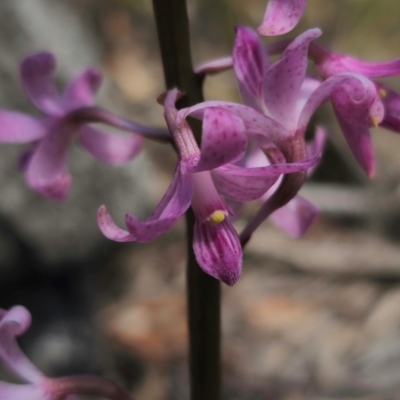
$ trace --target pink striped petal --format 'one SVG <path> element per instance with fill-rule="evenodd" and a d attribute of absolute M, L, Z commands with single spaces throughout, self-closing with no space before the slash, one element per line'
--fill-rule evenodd
<path fill-rule="evenodd" d="M 53 82 L 53 75 L 56 64 L 55 57 L 50 53 L 43 52 L 32 55 L 26 58 L 21 65 L 21 78 L 23 87 L 28 97 L 36 107 L 44 113 L 52 116 L 61 115 L 63 111 L 62 108 L 60 96 Z"/>
<path fill-rule="evenodd" d="M 134 158 L 138 154 L 142 147 L 143 143 L 143 138 L 135 133 L 122 135 L 118 134 L 107 134 L 93 128 L 84 125 L 80 130 L 78 138 L 80 143 L 92 156 L 101 161 L 113 165 L 121 165 L 126 163 Z"/>
<path fill-rule="evenodd" d="M 43 138 L 48 133 L 49 123 L 47 120 L 29 116 L 29 115 L 13 111 L 5 110 L 0 110 L 0 142 L 11 143 L 28 143 Z"/>
<path fill-rule="evenodd" d="M 25 332 L 29 327 L 31 323 L 31 316 L 28 310 L 21 306 L 15 306 L 8 311 L 0 309 L 0 358 L 5 364 L 8 369 L 27 382 L 38 382 L 43 379 L 43 375 L 30 361 L 24 354 L 19 347 L 15 338 Z M 0 394 L 2 393 L 0 388 Z"/>
<path fill-rule="evenodd" d="M 211 170 L 225 164 L 236 161 L 244 156 L 247 146 L 247 135 L 243 121 L 235 115 L 225 110 L 216 108 L 210 108 L 205 110 L 203 120 L 201 146 L 201 153 L 199 161 L 195 169 L 196 172 Z"/>
<path fill-rule="evenodd" d="M 303 14 L 308 0 L 270 0 L 267 6 L 262 25 L 258 28 L 259 34 L 267 36 L 272 36 L 281 35 L 290 31 L 295 27 Z"/>
<path fill-rule="evenodd" d="M 48 136 L 40 142 L 30 160 L 26 172 L 26 176 L 29 186 L 46 197 L 56 201 L 62 201 L 66 199 L 71 183 L 71 177 L 67 168 L 67 153 L 72 133 L 70 130 L 72 128 L 60 124 L 56 126 Z"/>
<path fill-rule="evenodd" d="M 311 203 L 300 196 L 296 196 L 288 203 L 270 215 L 271 221 L 278 227 L 290 236 L 297 238 L 301 237 L 308 229 L 314 220 L 319 215 L 319 210 Z"/>
<path fill-rule="evenodd" d="M 239 26 L 236 29 L 237 34 L 233 51 L 233 65 L 238 82 L 243 101 L 247 105 L 261 111 L 262 107 L 262 86 L 266 70 L 269 65 L 264 47 L 256 32 L 249 28 Z"/>
<path fill-rule="evenodd" d="M 67 87 L 63 94 L 62 101 L 64 109 L 68 111 L 78 108 L 93 105 L 95 98 L 97 92 L 101 83 L 102 77 L 101 72 L 93 67 L 83 72 L 72 80 Z"/>
<path fill-rule="evenodd" d="M 230 223 L 226 220 L 220 223 L 209 222 L 201 223 L 195 222 L 194 232 L 193 247 L 196 259 L 203 271 L 209 275 L 231 286 L 235 284 L 241 275 L 243 254 L 237 233 Z"/>
<path fill-rule="evenodd" d="M 263 89 L 264 103 L 271 117 L 278 121 L 288 129 L 293 130 L 297 124 L 298 116 L 296 113 L 296 105 L 300 96 L 300 92 L 305 76 L 308 61 L 307 57 L 308 51 L 308 46 L 311 41 L 321 35 L 321 30 L 316 28 L 307 31 L 298 37 L 286 48 L 279 61 L 273 64 L 266 72 Z"/>

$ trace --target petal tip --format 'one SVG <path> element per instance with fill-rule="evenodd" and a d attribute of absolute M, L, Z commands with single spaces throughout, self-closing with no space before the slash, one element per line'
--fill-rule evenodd
<path fill-rule="evenodd" d="M 370 167 L 367 171 L 367 175 L 369 179 L 373 179 L 376 178 L 376 169 L 374 164 L 372 167 Z"/>
<path fill-rule="evenodd" d="M 21 63 L 21 70 L 24 74 L 24 72 L 32 72 L 30 68 L 36 68 L 41 70 L 50 71 L 54 69 L 56 65 L 56 59 L 53 53 L 47 52 L 39 52 L 30 55 L 25 58 Z"/>
<path fill-rule="evenodd" d="M 69 173 L 65 173 L 59 176 L 52 182 L 47 183 L 43 184 L 35 180 L 33 176 L 29 176 L 29 170 L 28 173 L 28 185 L 34 190 L 39 193 L 43 196 L 57 202 L 63 202 L 67 199 L 71 185 L 72 181 L 71 175 Z"/>
<path fill-rule="evenodd" d="M 105 205 L 99 207 L 97 214 L 98 225 L 100 229 L 104 236 L 111 240 L 119 242 L 124 242 L 133 241 L 134 239 L 130 233 L 118 227 L 114 222 L 108 210 Z"/>
<path fill-rule="evenodd" d="M 12 331 L 14 335 L 18 336 L 22 334 L 30 327 L 32 319 L 30 312 L 23 306 L 19 305 L 16 305 L 6 312 L 3 318 L 5 318 L 8 323 L 12 323 Z M 0 318 L 0 327 L 1 329 L 2 318 Z"/>
<path fill-rule="evenodd" d="M 227 271 L 230 273 L 222 273 L 219 278 L 222 282 L 231 287 L 234 286 L 239 279 L 241 275 L 241 264 L 234 272 L 233 274 L 232 271 Z"/>
<path fill-rule="evenodd" d="M 241 275 L 242 267 L 243 254 L 239 239 L 236 232 L 230 223 L 225 221 L 218 224 L 210 223 L 195 223 L 193 247 L 197 262 L 202 270 L 207 274 L 221 281 L 229 286 L 233 286 L 238 280 Z"/>

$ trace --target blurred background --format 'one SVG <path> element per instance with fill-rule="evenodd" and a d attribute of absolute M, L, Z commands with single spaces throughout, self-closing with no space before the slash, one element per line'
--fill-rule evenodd
<path fill-rule="evenodd" d="M 378 166 L 377 179 L 368 181 L 348 150 L 328 104 L 316 114 L 313 123 L 324 123 L 330 135 L 324 160 L 301 193 L 320 207 L 322 214 L 302 240 L 293 240 L 266 221 L 253 237 L 246 250 L 243 275 L 235 287 L 223 289 L 223 339 L 224 399 L 236 400 L 312 400 L 382 400 L 400 398 L 400 136 L 377 128 L 372 131 Z M 116 244 L 104 239 L 97 228 L 96 209 L 105 203 L 121 227 L 127 210 L 143 218 L 151 212 L 170 182 L 176 157 L 168 146 L 147 142 L 143 153 L 128 165 L 117 169 L 101 164 L 75 146 L 70 153 L 70 167 L 74 179 L 68 201 L 57 205 L 30 191 L 16 165 L 22 146 L 0 145 L 0 308 L 23 304 L 33 313 L 33 326 L 20 343 L 35 363 L 50 376 L 83 373 L 102 374 L 119 382 L 139 400 L 177 400 L 189 398 L 186 348 L 184 223 L 180 222 L 169 232 L 151 244 Z M 165 90 L 151 0 L 1 0 L 0 5 L 0 106 L 37 114 L 22 93 L 17 67 L 25 55 L 42 50 L 52 51 L 58 59 L 57 80 L 61 87 L 86 66 L 97 66 L 105 73 L 98 104 L 142 124 L 166 127 L 156 97 Z M 386 60 L 400 56 L 400 10 L 397 0 L 309 0 L 306 14 L 294 32 L 284 36 L 289 38 L 311 27 L 321 27 L 324 35 L 318 40 L 336 51 L 371 60 Z M 262 20 L 267 0 L 189 0 L 194 64 L 229 54 L 233 45 L 235 24 L 243 24 L 256 28 Z M 206 79 L 206 98 L 240 101 L 232 71 Z M 237 224 L 238 230 L 256 210 L 251 204 Z M 400 90 L 400 79 L 385 79 L 385 83 Z M 9 376 L 0 371 L 3 380 Z"/>

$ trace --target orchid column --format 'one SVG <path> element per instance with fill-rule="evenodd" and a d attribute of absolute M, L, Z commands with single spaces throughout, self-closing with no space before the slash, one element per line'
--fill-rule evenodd
<path fill-rule="evenodd" d="M 191 209 L 187 214 L 187 233 L 188 243 L 187 291 L 190 352 L 190 374 L 191 400 L 219 400 L 221 383 L 220 346 L 220 282 L 203 272 L 197 263 L 193 250 L 193 242 L 194 216 Z M 189 28 L 185 0 L 153 0 L 154 9 L 167 89 L 177 88 L 186 94 L 181 106 L 189 106 L 203 101 L 201 83 L 197 80 L 193 70 L 191 58 Z M 200 124 L 192 127 L 198 143 L 200 141 Z"/>

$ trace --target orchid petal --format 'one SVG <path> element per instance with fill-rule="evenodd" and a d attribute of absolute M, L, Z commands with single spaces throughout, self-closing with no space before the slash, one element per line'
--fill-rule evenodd
<path fill-rule="evenodd" d="M 0 382 L 0 398 L 4 400 L 56 400 L 56 397 L 51 396 L 43 391 L 41 387 L 35 385 L 25 384 L 15 384 Z"/>
<path fill-rule="evenodd" d="M 125 230 L 122 229 L 117 226 L 112 219 L 112 218 L 106 207 L 103 204 L 99 209 L 97 214 L 98 224 L 99 228 L 103 234 L 105 236 L 109 239 L 118 242 L 127 242 L 136 241 L 135 237 Z"/>
<path fill-rule="evenodd" d="M 209 61 L 198 66 L 195 70 L 196 75 L 211 75 L 231 69 L 233 66 L 233 60 L 232 56 L 225 56 L 227 57 L 223 57 L 213 60 Z"/>
<path fill-rule="evenodd" d="M 360 165 L 371 179 L 375 176 L 375 168 L 376 170 L 373 146 L 368 127 L 351 125 L 345 121 L 343 117 L 335 110 L 336 116 L 345 138 L 353 154 Z"/>
<path fill-rule="evenodd" d="M 262 97 L 262 85 L 266 69 L 269 65 L 263 45 L 260 40 L 258 35 L 252 29 L 240 26 L 236 28 L 237 35 L 234 46 L 233 53 L 233 65 L 238 82 L 243 101 L 247 105 L 261 111 Z"/>
<path fill-rule="evenodd" d="M 299 238 L 305 233 L 319 213 L 319 210 L 311 203 L 305 199 L 299 196 L 296 196 L 288 203 L 274 212 L 270 216 L 271 221 L 278 227 L 292 237 Z"/>
<path fill-rule="evenodd" d="M 336 90 L 343 84 L 346 84 L 345 88 L 349 91 L 347 98 L 349 102 L 348 107 L 352 109 L 355 107 L 360 110 L 369 111 L 371 106 L 376 106 L 377 104 L 372 98 L 371 102 L 371 93 L 376 92 L 374 83 L 361 75 L 350 73 L 344 73 L 327 79 L 313 92 L 307 101 L 300 114 L 298 124 L 298 131 L 304 132 L 309 121 L 312 115 L 319 106 Z M 376 117 L 379 123 L 380 115 L 375 116 L 370 114 L 371 120 Z M 350 115 L 345 117 L 349 119 Z M 352 92 L 354 89 L 354 94 Z"/>
<path fill-rule="evenodd" d="M 126 224 L 129 232 L 136 241 L 141 242 L 148 242 L 153 240 L 171 228 L 182 215 L 186 212 L 190 205 L 193 194 L 193 186 L 192 175 L 187 165 L 183 162 L 179 162 L 176 168 L 173 180 L 164 196 L 154 211 L 147 220 L 141 221 L 131 214 L 126 214 Z"/>
<path fill-rule="evenodd" d="M 296 104 L 299 97 L 300 90 L 304 80 L 307 67 L 308 46 L 311 41 L 321 35 L 320 29 L 311 29 L 305 32 L 290 43 L 283 53 L 280 60 L 273 64 L 266 72 L 264 83 L 264 104 L 272 118 L 280 122 L 289 129 L 293 129 L 297 123 L 298 115 L 296 115 Z"/>
<path fill-rule="evenodd" d="M 247 146 L 247 135 L 243 121 L 235 115 L 223 109 L 210 108 L 205 110 L 204 114 L 201 144 L 201 155 L 198 163 L 195 169 L 196 172 L 211 170 L 225 164 L 236 161 L 244 156 Z"/>
<path fill-rule="evenodd" d="M 48 133 L 49 124 L 47 120 L 29 116 L 29 115 L 13 111 L 5 110 L 0 110 L 0 142 L 11 143 L 28 143 L 42 138 Z"/>
<path fill-rule="evenodd" d="M 353 126 L 368 127 L 375 126 L 382 121 L 384 113 L 384 106 L 378 95 L 375 85 L 371 82 L 366 80 L 369 84 L 365 85 L 355 79 L 354 81 L 346 81 L 332 91 L 331 97 L 333 105 L 337 113 L 349 124 Z"/>
<path fill-rule="evenodd" d="M 300 117 L 300 126 L 311 115 L 311 111 L 324 96 L 331 95 L 334 109 L 340 125 L 349 146 L 355 157 L 370 178 L 375 175 L 375 164 L 372 144 L 369 132 L 369 126 L 376 125 L 383 119 L 383 105 L 377 94 L 374 83 L 360 75 L 347 73 L 331 77 L 319 86 L 309 99 L 304 108 Z"/>
<path fill-rule="evenodd" d="M 290 31 L 295 27 L 303 14 L 306 7 L 307 0 L 270 0 L 267 7 L 262 24 L 258 29 L 259 33 L 266 36 L 272 36 L 281 35 Z"/>
<path fill-rule="evenodd" d="M 82 107 L 93 105 L 96 93 L 101 83 L 102 77 L 101 72 L 93 67 L 83 72 L 70 82 L 63 94 L 62 100 L 64 108 L 67 111 Z"/>
<path fill-rule="evenodd" d="M 24 90 L 28 97 L 37 108 L 46 114 L 54 116 L 55 115 L 60 115 L 62 112 L 61 100 L 58 92 L 54 84 L 52 76 L 56 65 L 55 57 L 50 53 L 43 52 L 32 55 L 26 58 L 21 65 L 21 78 Z"/>
<path fill-rule="evenodd" d="M 370 78 L 398 76 L 400 73 L 400 58 L 384 62 L 372 62 L 360 60 L 347 55 L 334 53 L 329 49 L 317 43 L 313 43 L 310 47 L 310 51 L 309 56 L 314 60 L 316 69 L 320 75 L 326 78 L 346 72 L 358 73 Z"/>
<path fill-rule="evenodd" d="M 236 232 L 229 221 L 225 220 L 220 223 L 208 222 L 202 223 L 196 222 L 194 228 L 193 247 L 196 259 L 202 270 L 206 273 L 230 286 L 234 285 L 241 275 L 243 252 Z"/>
<path fill-rule="evenodd" d="M 27 180 L 30 187 L 43 195 L 56 201 L 64 201 L 67 195 L 71 184 L 71 177 L 67 168 L 67 153 L 68 147 L 71 137 L 70 127 L 59 124 L 55 128 L 49 135 L 40 142 L 30 160 L 26 173 Z"/>
<path fill-rule="evenodd" d="M 37 382 L 43 379 L 43 374 L 37 369 L 23 353 L 16 342 L 15 337 L 24 333 L 29 327 L 31 323 L 31 316 L 28 310 L 21 306 L 15 306 L 8 311 L 0 309 L 0 359 L 5 363 L 6 367 L 12 371 L 18 376 L 28 382 Z"/>
<path fill-rule="evenodd" d="M 281 175 L 291 173 L 307 170 L 313 167 L 320 161 L 321 155 L 318 154 L 304 160 L 293 163 L 273 164 L 260 167 L 245 168 L 234 165 L 228 165 L 221 167 L 216 170 L 212 171 L 212 175 L 220 193 L 225 196 L 234 200 L 243 201 L 250 201 L 260 198 L 276 181 Z"/>
<path fill-rule="evenodd" d="M 79 136 L 78 136 L 80 144 L 95 158 L 103 162 L 113 165 L 121 165 L 133 159 L 138 154 L 142 147 L 143 142 L 143 138 L 136 134 L 127 134 L 123 135 L 115 134 L 107 134 L 93 128 L 86 126 L 80 128 Z"/>
<path fill-rule="evenodd" d="M 400 58 L 393 60 L 385 62 L 376 62 L 376 63 L 359 60 L 349 56 L 340 56 L 340 63 L 343 67 L 343 72 L 348 71 L 358 73 L 367 77 L 373 78 L 380 77 L 385 77 L 398 76 L 400 73 Z"/>
<path fill-rule="evenodd" d="M 248 134 L 259 134 L 268 138 L 274 142 L 279 142 L 292 135 L 291 133 L 279 123 L 269 117 L 264 115 L 250 107 L 234 103 L 221 101 L 207 101 L 185 109 L 180 110 L 177 115 L 177 123 L 179 124 L 183 120 L 190 116 L 200 119 L 204 118 L 204 110 L 210 108 L 217 108 L 226 110 L 239 117 L 243 120 L 246 130 Z"/>

